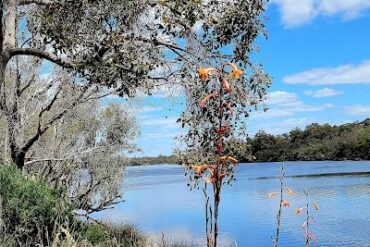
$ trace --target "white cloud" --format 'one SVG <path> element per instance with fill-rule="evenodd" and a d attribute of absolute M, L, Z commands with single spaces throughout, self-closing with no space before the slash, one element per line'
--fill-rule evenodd
<path fill-rule="evenodd" d="M 255 135 L 258 131 L 262 130 L 266 132 L 267 133 L 275 135 L 280 134 L 286 133 L 290 131 L 295 128 L 303 128 L 314 121 L 312 119 L 306 118 L 290 118 L 282 121 L 265 122 L 261 124 L 258 125 L 258 129 L 252 130 L 252 135 Z"/>
<path fill-rule="evenodd" d="M 314 8 L 314 6 L 315 0 L 273 0 L 272 3 L 279 5 L 279 9 L 281 13 L 282 23 L 287 27 L 292 27 L 301 25 L 301 24 L 309 22 L 310 20 L 314 18 L 317 14 Z"/>
<path fill-rule="evenodd" d="M 181 133 L 180 126 L 176 123 L 177 117 L 172 117 L 166 118 L 158 116 L 148 116 L 141 120 L 142 127 L 142 131 L 141 135 L 138 140 L 138 145 L 144 152 L 139 156 L 156 156 L 160 154 L 166 155 L 170 155 L 176 146 L 176 141 L 173 139 Z"/>
<path fill-rule="evenodd" d="M 351 106 L 348 106 L 344 107 L 344 112 L 346 115 L 357 116 L 370 116 L 370 105 L 355 105 Z"/>
<path fill-rule="evenodd" d="M 140 114 L 141 113 L 145 113 L 159 111 L 163 110 L 163 107 L 157 107 L 145 106 L 139 109 Z"/>
<path fill-rule="evenodd" d="M 343 92 L 342 91 L 338 91 L 330 88 L 322 88 L 324 89 L 313 90 L 309 90 L 304 92 L 305 95 L 308 95 L 317 98 L 329 97 L 336 96 L 343 94 Z"/>
<path fill-rule="evenodd" d="M 251 118 L 254 119 L 272 118 L 279 117 L 286 117 L 295 115 L 297 113 L 313 112 L 317 112 L 334 107 L 335 106 L 331 104 L 315 105 L 308 105 L 301 101 L 296 94 L 283 91 L 276 91 L 268 94 L 266 104 L 270 109 L 266 112 L 262 112 L 252 113 Z"/>
<path fill-rule="evenodd" d="M 370 0 L 272 0 L 271 3 L 278 5 L 282 16 L 282 22 L 284 26 L 289 28 L 299 26 L 308 23 L 318 16 L 328 16 L 339 15 L 345 20 L 352 19 L 357 17 L 364 13 L 366 10 L 370 8 Z"/>
<path fill-rule="evenodd" d="M 151 119 L 143 121 L 142 124 L 145 126 L 165 126 L 166 128 L 171 127 L 175 128 L 180 126 L 176 123 L 177 117 L 171 117 L 169 118 L 163 118 Z"/>
<path fill-rule="evenodd" d="M 370 60 L 369 60 L 357 65 L 350 64 L 346 65 L 342 65 L 337 67 L 333 67 L 317 68 L 305 71 L 287 76 L 283 78 L 283 82 L 290 84 L 297 84 L 320 85 L 348 84 L 360 84 L 358 83 L 366 84 L 370 83 Z"/>
<path fill-rule="evenodd" d="M 174 84 L 175 85 L 168 85 L 160 87 L 157 88 L 153 93 L 152 97 L 157 98 L 169 98 L 180 97 L 185 95 L 183 86 Z"/>

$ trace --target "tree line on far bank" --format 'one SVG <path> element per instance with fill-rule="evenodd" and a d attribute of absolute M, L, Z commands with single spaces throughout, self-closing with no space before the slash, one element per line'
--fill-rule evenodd
<path fill-rule="evenodd" d="M 228 151 L 233 155 L 241 162 L 258 162 L 291 161 L 303 160 L 304 161 L 331 160 L 370 160 L 370 119 L 368 118 L 362 121 L 339 125 L 321 124 L 314 123 L 307 126 L 303 129 L 296 128 L 287 133 L 276 135 L 269 134 L 263 131 L 258 132 L 254 137 L 247 138 L 247 140 L 232 140 L 233 145 L 228 145 L 234 149 Z M 171 163 L 180 163 L 175 155 L 167 156 L 161 156 L 154 157 L 148 157 L 134 158 L 129 161 L 130 165 L 152 164 Z"/>
<path fill-rule="evenodd" d="M 348 123 L 340 125 L 320 124 L 314 123 L 307 126 L 303 130 L 297 128 L 287 133 L 280 135 L 272 135 L 261 131 L 245 142 L 238 142 L 239 150 L 236 150 L 238 158 L 243 161 L 248 161 L 252 155 L 254 161 L 264 162 L 265 161 L 289 161 L 302 160 L 306 161 L 321 160 L 370 160 L 370 118 L 363 121 L 359 122 Z"/>

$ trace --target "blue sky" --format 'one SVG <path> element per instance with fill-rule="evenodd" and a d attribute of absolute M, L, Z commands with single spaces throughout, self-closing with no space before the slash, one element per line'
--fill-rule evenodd
<path fill-rule="evenodd" d="M 248 130 L 251 136 L 260 130 L 275 134 L 284 133 L 296 127 L 303 127 L 313 122 L 322 123 L 339 124 L 364 119 L 370 116 L 370 43 L 370 0 L 272 0 L 267 9 L 267 27 L 269 34 L 268 40 L 258 39 L 257 43 L 260 48 L 260 54 L 254 56 L 255 61 L 263 64 L 266 71 L 271 75 L 273 84 L 269 92 L 267 103 L 270 109 L 267 113 L 256 113 L 252 115 L 248 123 Z M 144 152 L 136 156 L 156 156 L 160 154 L 169 155 L 178 144 L 172 139 L 180 133 L 180 129 L 176 122 L 184 103 L 184 98 L 173 96 L 170 101 L 166 96 L 167 91 L 145 99 L 139 111 L 139 121 L 141 125 L 141 134 L 137 142 Z"/>

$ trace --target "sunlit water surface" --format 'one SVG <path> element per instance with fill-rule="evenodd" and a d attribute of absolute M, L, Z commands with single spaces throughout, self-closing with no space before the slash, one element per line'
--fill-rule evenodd
<path fill-rule="evenodd" d="M 285 183 L 297 193 L 287 198 L 292 206 L 283 210 L 280 246 L 291 247 L 304 246 L 304 232 L 301 226 L 304 221 L 304 216 L 297 216 L 293 210 L 305 204 L 304 190 L 310 188 L 311 197 L 319 203 L 321 210 L 313 213 L 316 221 L 312 226 L 312 231 L 316 237 L 316 241 L 311 246 L 347 246 L 354 246 L 359 247 L 370 246 L 370 175 L 362 172 L 370 172 L 370 162 L 358 161 L 360 162 L 289 162 L 285 163 L 286 176 Z M 117 205 L 115 209 L 109 210 L 96 216 L 112 223 L 122 224 L 127 223 L 136 225 L 144 232 L 157 236 L 162 233 L 173 239 L 190 241 L 195 246 L 204 246 L 204 197 L 201 190 L 191 190 L 186 185 L 188 181 L 181 166 L 171 165 L 155 165 L 153 166 L 130 167 L 127 173 L 124 186 L 124 202 Z M 238 168 L 236 174 L 237 179 L 232 186 L 224 186 L 220 208 L 220 225 L 221 237 L 220 246 L 237 246 L 241 247 L 254 246 L 271 246 L 271 238 L 275 230 L 276 215 L 279 203 L 278 198 L 271 200 L 266 200 L 266 193 L 279 190 L 279 182 L 277 178 L 279 174 L 281 163 L 259 163 L 255 164 L 241 164 Z M 318 174 L 321 176 L 298 176 Z"/>

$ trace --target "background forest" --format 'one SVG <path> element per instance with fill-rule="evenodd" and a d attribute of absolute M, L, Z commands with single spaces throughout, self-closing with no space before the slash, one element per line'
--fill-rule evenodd
<path fill-rule="evenodd" d="M 305 161 L 336 160 L 370 160 L 370 118 L 363 121 L 339 125 L 321 124 L 312 124 L 303 129 L 295 129 L 280 135 L 272 135 L 260 130 L 255 136 L 242 140 L 231 140 L 234 154 L 240 162 L 263 162 L 286 161 L 296 161 L 300 160 Z M 131 165 L 171 163 L 178 163 L 179 161 L 175 154 L 171 156 L 145 157 L 130 159 L 126 162 Z"/>

